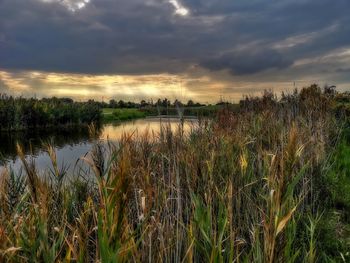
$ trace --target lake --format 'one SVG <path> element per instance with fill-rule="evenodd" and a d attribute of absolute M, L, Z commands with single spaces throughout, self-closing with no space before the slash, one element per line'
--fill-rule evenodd
<path fill-rule="evenodd" d="M 20 172 L 22 165 L 18 157 L 15 144 L 19 143 L 22 147 L 27 157 L 31 156 L 34 158 L 38 172 L 42 174 L 52 167 L 51 162 L 45 150 L 45 144 L 49 142 L 55 147 L 57 156 L 58 167 L 66 166 L 69 173 L 73 173 L 75 169 L 82 169 L 88 173 L 88 168 L 86 164 L 78 160 L 82 157 L 88 154 L 91 149 L 93 144 L 97 139 L 91 139 L 87 128 L 81 128 L 60 129 L 30 130 L 23 132 L 0 133 L 0 171 L 7 167 L 11 168 L 16 171 Z M 112 124 L 105 124 L 99 130 L 98 138 L 104 142 L 110 141 L 116 143 L 120 140 L 121 136 L 125 133 L 143 134 L 147 130 L 157 136 L 160 132 L 161 126 L 168 125 L 174 132 L 179 128 L 180 122 L 178 119 L 167 119 L 151 118 Z M 196 127 L 198 120 L 185 120 L 184 125 L 184 131 L 188 132 Z"/>

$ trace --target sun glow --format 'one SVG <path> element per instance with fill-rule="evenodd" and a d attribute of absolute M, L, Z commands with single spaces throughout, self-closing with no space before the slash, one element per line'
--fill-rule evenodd
<path fill-rule="evenodd" d="M 168 1 L 174 6 L 175 10 L 175 14 L 182 16 L 187 16 L 189 13 L 189 9 L 186 8 L 176 0 L 172 0 Z"/>
<path fill-rule="evenodd" d="M 29 96 L 48 97 L 52 96 L 69 97 L 80 100 L 92 99 L 100 99 L 103 97 L 106 101 L 113 98 L 132 100 L 153 99 L 167 97 L 172 99 L 177 98 L 187 99 L 197 95 L 187 87 L 182 85 L 185 81 L 184 76 L 168 74 L 138 75 L 98 75 L 78 74 L 56 73 L 51 73 L 36 71 L 23 71 L 11 73 L 4 71 L 0 71 L 0 78 L 11 94 Z"/>
<path fill-rule="evenodd" d="M 248 95 L 260 95 L 263 90 L 273 87 L 275 92 L 286 91 L 294 86 L 289 82 L 262 82 L 227 79 L 221 76 L 219 81 L 207 72 L 195 76 L 186 74 L 172 74 L 166 73 L 162 74 L 140 75 L 97 75 L 47 72 L 39 71 L 18 71 L 8 72 L 0 69 L 0 93 L 6 93 L 10 95 L 30 97 L 49 97 L 53 96 L 66 97 L 70 97 L 76 100 L 86 100 L 91 99 L 107 101 L 111 99 L 120 99 L 133 101 L 148 100 L 155 100 L 159 98 L 166 98 L 172 100 L 178 99 L 182 101 L 193 99 L 200 102 L 209 103 L 215 103 L 222 97 L 228 100 L 238 101 L 242 98 L 242 94 Z M 307 86 L 311 82 L 308 80 L 304 82 L 299 81 L 298 86 Z"/>

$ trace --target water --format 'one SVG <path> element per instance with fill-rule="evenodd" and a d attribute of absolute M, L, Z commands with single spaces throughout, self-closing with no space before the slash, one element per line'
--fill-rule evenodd
<path fill-rule="evenodd" d="M 89 139 L 89 135 L 86 128 L 75 128 L 73 129 L 56 129 L 40 130 L 11 133 L 0 133 L 0 150 L 1 156 L 0 171 L 6 167 L 11 168 L 15 171 L 20 172 L 22 165 L 17 155 L 16 144 L 19 143 L 22 147 L 27 157 L 33 156 L 38 172 L 42 174 L 46 173 L 52 166 L 48 155 L 45 151 L 45 143 L 49 142 L 55 147 L 57 156 L 58 167 L 66 166 L 69 174 L 75 171 L 73 169 L 82 169 L 88 173 L 88 167 L 83 161 L 79 161 L 81 157 L 86 156 L 92 148 L 94 140 Z M 101 127 L 99 138 L 105 142 L 108 140 L 116 144 L 124 133 L 142 134 L 147 131 L 155 136 L 159 135 L 161 125 L 169 125 L 173 131 L 177 130 L 180 124 L 178 119 L 153 119 L 144 119 L 116 124 L 107 124 Z M 187 120 L 184 124 L 184 131 L 187 132 L 196 127 L 197 120 Z"/>

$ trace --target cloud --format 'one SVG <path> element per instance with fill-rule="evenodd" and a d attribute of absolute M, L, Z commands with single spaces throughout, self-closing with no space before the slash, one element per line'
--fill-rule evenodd
<path fill-rule="evenodd" d="M 285 68 L 292 65 L 292 61 L 285 58 L 279 53 L 277 51 L 266 49 L 268 50 L 258 50 L 242 52 L 226 53 L 220 57 L 211 59 L 204 61 L 201 65 L 211 70 L 229 70 L 233 74 L 241 75 L 257 73 L 271 68 L 280 69 Z"/>
<path fill-rule="evenodd" d="M 127 0 L 0 0 L 0 67 L 7 72 L 29 72 L 36 71 L 60 74 L 83 74 L 99 76 L 108 75 L 186 75 L 191 80 L 194 67 L 203 74 L 208 74 L 218 82 L 217 89 L 223 85 L 229 86 L 221 81 L 223 77 L 233 82 L 246 83 L 260 79 L 269 83 L 285 83 L 296 79 L 323 78 L 322 72 L 328 68 L 330 73 L 326 76 L 334 80 L 344 80 L 346 72 L 336 69 L 347 68 L 341 57 L 318 60 L 333 52 L 350 47 L 350 18 L 348 14 L 350 4 L 349 0 L 338 0 L 336 4 L 331 0 L 273 0 L 269 1 L 253 0 Z M 197 84 L 191 88 L 193 93 L 201 89 Z M 206 84 L 209 90 L 214 87 L 211 82 Z M 23 77 L 23 82 L 31 83 L 29 78 Z M 227 72 L 224 76 L 221 71 Z"/>
<path fill-rule="evenodd" d="M 177 0 L 169 0 L 169 4 L 170 3 L 174 6 L 175 10 L 175 14 L 177 14 L 183 16 L 187 16 L 189 14 L 189 10 L 178 2 Z"/>
<path fill-rule="evenodd" d="M 83 8 L 91 1 L 89 0 L 36 0 L 41 2 L 50 4 L 51 3 L 57 3 L 65 7 L 70 11 L 74 12 Z"/>
<path fill-rule="evenodd" d="M 350 67 L 348 68 L 337 68 L 335 71 L 338 73 L 350 73 Z"/>
<path fill-rule="evenodd" d="M 106 100 L 113 98 L 119 98 L 131 100 L 154 99 L 162 97 L 166 94 L 170 98 L 181 97 L 188 98 L 196 95 L 185 85 L 186 81 L 183 75 L 158 74 L 156 75 L 98 75 L 58 73 L 50 73 L 38 71 L 16 71 L 10 73 L 6 71 L 0 70 L 0 93 L 5 92 L 19 96 L 33 96 L 34 94 L 38 97 L 58 96 L 63 97 L 71 97 L 86 100 L 92 97 L 98 100 L 102 98 Z"/>
<path fill-rule="evenodd" d="M 291 60 L 307 55 L 307 51 L 315 52 L 315 37 L 306 37 L 315 35 L 315 31 L 320 31 L 316 38 L 324 44 L 320 52 L 348 44 L 350 39 L 346 28 L 339 27 L 337 32 L 321 31 L 337 22 L 343 24 L 348 20 L 346 11 L 350 4 L 346 1 L 342 0 L 335 6 L 331 0 L 310 1 L 262 1 L 194 0 L 178 1 L 132 0 L 128 1 L 116 0 L 25 0 L 1 0 L 0 5 L 0 51 L 1 67 L 6 68 L 99 74 L 104 73 L 151 74 L 156 73 L 185 71 L 191 65 L 200 63 L 209 57 L 219 57 L 251 42 L 260 42 L 259 46 L 251 46 L 252 51 L 259 60 L 264 52 L 258 49 L 267 49 L 273 58 L 282 61 Z M 277 43 L 289 49 L 277 55 L 274 50 Z M 271 65 L 271 60 L 266 60 L 268 69 Z M 238 70 L 244 74 L 251 70 Z M 298 46 L 292 45 L 291 41 L 297 42 Z M 84 2 L 84 8 L 77 8 Z M 75 7 L 75 12 L 69 11 Z M 285 55 L 287 58 L 277 58 Z M 259 64 L 265 64 L 260 59 Z"/>

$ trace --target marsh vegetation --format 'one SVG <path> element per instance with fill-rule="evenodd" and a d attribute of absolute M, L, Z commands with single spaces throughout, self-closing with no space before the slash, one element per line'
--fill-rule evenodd
<path fill-rule="evenodd" d="M 3 94 L 0 94 L 0 131 L 26 130 L 29 129 L 53 127 L 60 127 L 70 125 L 75 125 L 88 124 L 92 122 L 99 123 L 101 120 L 101 109 L 98 103 L 92 100 L 85 102 L 75 102 L 71 99 L 67 98 L 49 98 L 39 99 L 33 98 L 29 99 L 21 97 L 14 97 Z"/>
<path fill-rule="evenodd" d="M 159 133 L 124 134 L 118 143 L 95 141 L 90 157 L 81 157 L 94 171 L 94 178 L 87 178 L 81 173 L 69 178 L 64 167 L 58 166 L 56 152 L 50 144 L 45 145 L 53 167 L 45 176 L 39 176 L 34 162 L 24 154 L 21 146 L 16 147 L 25 172 L 21 175 L 9 170 L 1 174 L 0 204 L 0 261 L 7 262 L 236 262 L 349 262 L 350 187 L 348 105 L 350 98 L 349 94 L 338 94 L 332 89 L 323 90 L 314 85 L 300 91 L 277 98 L 268 91 L 261 97 L 249 97 L 241 101 L 239 111 L 224 107 L 218 111 L 215 118 L 199 120 L 198 128 L 189 133 L 184 133 L 181 124 L 175 132 L 165 124 Z M 96 129 L 90 125 L 90 135 L 96 138 Z"/>

